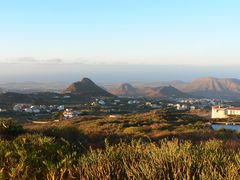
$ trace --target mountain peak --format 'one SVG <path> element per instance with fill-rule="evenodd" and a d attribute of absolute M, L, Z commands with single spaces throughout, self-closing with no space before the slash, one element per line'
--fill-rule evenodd
<path fill-rule="evenodd" d="M 240 81 L 237 79 L 224 78 L 206 77 L 202 77 L 204 78 L 199 78 L 194 80 L 190 83 L 185 85 L 182 89 L 185 92 L 189 93 L 194 96 L 200 97 L 213 98 L 218 98 L 223 99 L 221 98 L 229 99 L 233 99 L 237 97 L 240 97 Z"/>
<path fill-rule="evenodd" d="M 103 89 L 95 84 L 93 81 L 88 78 L 83 78 L 81 81 L 75 82 L 66 88 L 63 92 L 65 94 L 71 94 L 87 96 L 91 97 L 104 96 L 108 97 L 109 96 L 113 96 L 113 95 Z"/>
<path fill-rule="evenodd" d="M 94 83 L 92 80 L 86 77 L 84 77 L 81 81 L 81 83 Z"/>
<path fill-rule="evenodd" d="M 124 83 L 122 84 L 116 89 L 112 90 L 112 93 L 116 95 L 131 96 L 138 96 L 139 94 L 138 89 L 132 86 L 132 85 L 128 83 Z"/>
<path fill-rule="evenodd" d="M 153 97 L 159 98 L 164 97 L 162 98 L 169 97 L 189 97 L 188 95 L 180 91 L 172 86 L 151 87 L 140 87 L 136 88 L 132 86 L 133 85 L 126 83 L 122 83 L 118 88 L 111 91 L 112 93 L 116 95 L 129 96 L 133 96 L 137 97 L 140 96 L 144 97 L 148 97 L 155 98 Z"/>
<path fill-rule="evenodd" d="M 150 92 L 148 89 L 148 92 L 146 96 L 151 97 L 159 97 L 157 98 L 164 97 L 173 97 L 178 98 L 189 97 L 189 95 L 181 91 L 170 85 L 168 86 L 162 86 L 153 88 L 149 88 L 152 90 Z"/>

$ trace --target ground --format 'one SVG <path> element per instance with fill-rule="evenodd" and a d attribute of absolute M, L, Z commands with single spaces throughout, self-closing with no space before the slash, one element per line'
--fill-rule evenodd
<path fill-rule="evenodd" d="M 224 132 L 218 131 L 213 131 L 207 123 L 212 120 L 205 116 L 199 116 L 200 111 L 192 112 L 170 112 L 162 110 L 155 110 L 145 113 L 125 115 L 115 118 L 111 118 L 108 116 L 84 116 L 58 122 L 50 122 L 47 124 L 37 124 L 27 123 L 24 125 L 24 129 L 29 132 L 35 132 L 57 137 L 63 137 L 69 140 L 80 141 L 84 141 L 87 146 L 100 147 L 104 144 L 104 140 L 107 138 L 110 142 L 115 143 L 119 142 L 121 140 L 128 140 L 141 138 L 145 139 L 149 139 L 152 141 L 157 141 L 164 138 L 178 138 L 186 140 L 190 140 L 195 142 L 212 138 L 224 139 L 230 137 L 233 139 L 239 138 L 237 134 L 229 131 Z"/>
<path fill-rule="evenodd" d="M 179 112 L 168 110 L 155 110 L 146 113 L 123 115 L 121 117 L 111 118 L 108 116 L 84 116 L 58 122 L 50 122 L 46 124 L 39 124 L 27 123 L 22 126 L 6 119 L 0 121 L 0 179 L 218 179 L 222 180 L 229 179 L 239 179 L 240 165 L 240 136 L 238 132 L 222 130 L 216 131 L 212 130 L 208 124 L 210 119 L 196 115 L 200 112 Z"/>

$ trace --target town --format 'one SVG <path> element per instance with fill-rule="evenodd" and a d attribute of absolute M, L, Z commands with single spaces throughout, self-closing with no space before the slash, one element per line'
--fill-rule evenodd
<path fill-rule="evenodd" d="M 56 118 L 61 118 L 61 120 L 75 118 L 73 117 L 88 115 L 113 115 L 130 114 L 146 112 L 156 109 L 166 109 L 166 108 L 178 111 L 191 111 L 199 109 L 202 110 L 210 110 L 213 105 L 213 109 L 212 118 L 222 118 L 226 117 L 226 113 L 221 113 L 226 109 L 216 109 L 219 105 L 227 107 L 231 105 L 232 101 L 225 101 L 213 99 L 209 99 L 203 98 L 204 99 L 190 98 L 164 99 L 142 98 L 122 97 L 120 98 L 96 98 L 89 102 L 85 102 L 76 104 L 48 105 L 41 105 L 21 103 L 14 104 L 11 108 L 6 109 L 2 108 L 0 110 L 0 115 L 5 116 L 3 115 L 9 116 L 14 115 L 21 118 L 22 116 L 28 120 L 37 120 L 44 119 L 48 120 Z"/>

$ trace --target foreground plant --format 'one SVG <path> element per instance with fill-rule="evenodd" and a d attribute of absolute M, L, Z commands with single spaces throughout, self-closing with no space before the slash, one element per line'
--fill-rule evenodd
<path fill-rule="evenodd" d="M 221 179 L 240 179 L 240 149 L 225 149 L 225 142 L 217 140 L 211 140 L 195 145 L 188 141 L 180 141 L 176 139 L 172 140 L 163 140 L 158 143 L 146 142 L 133 140 L 129 143 L 122 142 L 115 145 L 110 145 L 106 141 L 104 149 L 89 150 L 86 154 L 81 153 L 80 147 L 74 146 L 66 141 L 47 137 L 39 135 L 23 135 L 11 141 L 3 140 L 0 141 L 0 179 Z"/>

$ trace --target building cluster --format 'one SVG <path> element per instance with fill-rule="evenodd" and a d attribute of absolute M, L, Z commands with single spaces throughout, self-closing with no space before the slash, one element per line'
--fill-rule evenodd
<path fill-rule="evenodd" d="M 61 106 L 55 105 L 39 105 L 23 104 L 15 104 L 13 107 L 13 111 L 16 112 L 21 112 L 33 114 L 44 113 L 49 113 L 59 111 L 63 111 L 65 107 L 63 106 L 65 105 L 59 105 Z"/>
<path fill-rule="evenodd" d="M 220 119 L 229 118 L 231 116 L 240 116 L 240 107 L 231 107 L 233 106 L 228 107 L 214 106 L 212 108 L 212 118 L 215 119 Z"/>
<path fill-rule="evenodd" d="M 240 107 L 226 107 L 225 108 L 215 105 L 219 104 L 223 104 L 226 106 L 230 103 L 225 102 L 221 102 L 217 100 L 207 99 L 200 99 L 190 98 L 169 100 L 157 99 L 135 98 L 98 98 L 88 102 L 80 103 L 69 107 L 65 107 L 65 105 L 44 105 L 22 104 L 15 104 L 12 110 L 15 112 L 22 112 L 24 115 L 29 114 L 29 116 L 42 116 L 47 114 L 50 116 L 52 116 L 54 112 L 62 112 L 61 115 L 64 119 L 69 119 L 81 115 L 85 114 L 92 115 L 111 115 L 127 113 L 135 113 L 144 112 L 148 111 L 152 109 L 171 108 L 181 111 L 185 111 L 199 109 L 210 109 L 212 106 L 212 118 L 226 118 L 232 115 L 240 115 Z M 0 112 L 3 111 L 0 107 Z"/>
<path fill-rule="evenodd" d="M 208 109 L 210 107 L 214 106 L 218 104 L 225 103 L 224 101 L 216 100 L 216 99 L 200 98 L 187 98 L 185 99 L 177 99 L 176 102 L 178 102 L 180 104 L 187 104 L 189 106 L 195 106 L 196 108 L 203 109 Z M 228 103 L 227 101 L 226 103 Z"/>
<path fill-rule="evenodd" d="M 165 101 L 160 99 L 154 99 L 134 98 L 122 98 L 120 99 L 103 99 L 105 100 L 100 99 L 96 99 L 89 105 L 97 107 L 98 106 L 102 111 L 111 112 L 117 111 L 117 110 L 126 108 L 131 111 L 136 112 L 144 110 L 158 109 L 163 108 L 169 107 L 181 111 L 189 110 L 202 109 L 208 109 L 217 104 L 222 103 L 221 101 L 212 99 L 200 98 L 177 98 L 173 100 L 169 101 Z"/>
<path fill-rule="evenodd" d="M 0 113 L 7 112 L 7 109 L 0 108 Z"/>
<path fill-rule="evenodd" d="M 147 101 L 145 104 L 145 105 L 154 109 L 158 109 L 163 107 L 162 104 L 162 102 L 153 102 Z"/>

